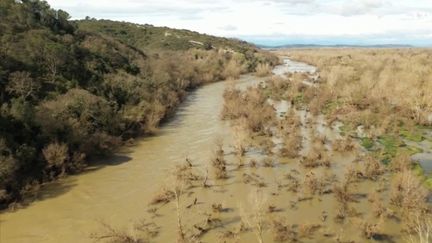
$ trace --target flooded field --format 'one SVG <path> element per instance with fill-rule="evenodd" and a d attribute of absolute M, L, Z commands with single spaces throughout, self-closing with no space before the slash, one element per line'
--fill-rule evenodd
<path fill-rule="evenodd" d="M 325 137 L 323 147 L 328 157 L 327 166 L 306 167 L 301 164 L 302 157 L 291 159 L 279 155 L 278 150 L 283 146 L 281 137 L 276 130 L 269 146 L 265 149 L 260 142 L 266 138 L 258 136 L 249 143 L 243 156 L 239 157 L 234 146 L 233 128 L 228 121 L 221 120 L 220 115 L 224 103 L 223 94 L 228 83 L 221 82 L 207 85 L 191 93 L 172 120 L 163 125 L 157 135 L 136 141 L 136 145 L 125 148 L 115 156 L 92 167 L 86 173 L 76 176 L 70 176 L 55 183 L 44 186 L 31 204 L 21 209 L 1 214 L 1 242 L 93 242 L 98 238 L 103 238 L 105 229 L 101 227 L 101 223 L 135 234 L 133 225 L 145 219 L 147 231 L 152 227 L 151 242 L 174 242 L 178 237 L 179 224 L 191 239 L 204 242 L 253 242 L 260 238 L 265 242 L 273 242 L 278 236 L 281 241 L 296 239 L 302 242 L 369 242 L 374 240 L 365 238 L 367 231 L 380 224 L 380 239 L 384 242 L 405 242 L 401 226 L 402 219 L 389 204 L 391 174 L 386 173 L 372 180 L 358 179 L 349 172 L 361 170 L 364 166 L 357 158 L 367 152 L 354 141 L 352 151 L 338 151 L 338 141 L 341 137 L 338 126 L 328 126 L 323 117 L 314 117 L 306 110 L 292 110 L 299 121 L 302 147 L 300 154 L 306 157 L 314 148 L 314 137 Z M 164 189 L 174 188 L 172 176 L 174 170 L 188 171 L 190 185 L 181 188 L 181 194 L 177 195 L 178 202 L 152 204 L 156 195 Z M 274 74 L 281 75 L 287 72 L 305 72 L 314 75 L 315 67 L 285 59 L 284 64 L 274 69 Z M 211 162 L 215 152 L 215 143 L 220 143 L 223 151 L 219 151 L 226 161 L 226 179 L 216 179 Z M 345 180 L 351 180 L 344 190 L 350 197 L 342 216 L 340 202 L 335 193 L 335 185 L 342 185 Z M 274 107 L 280 121 L 293 109 L 289 101 L 270 101 Z M 243 88 L 256 85 L 266 80 L 245 74 L 234 85 Z M 430 148 L 417 156 L 430 164 Z M 379 210 L 383 211 L 377 216 Z"/>

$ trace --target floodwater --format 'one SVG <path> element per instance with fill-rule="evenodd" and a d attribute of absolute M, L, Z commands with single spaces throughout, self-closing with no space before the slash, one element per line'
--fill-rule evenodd
<path fill-rule="evenodd" d="M 367 199 L 367 193 L 374 189 L 380 189 L 383 204 L 388 201 L 388 189 L 384 187 L 389 178 L 385 177 L 378 182 L 362 181 L 354 183 L 353 188 L 357 201 L 348 205 L 356 214 L 341 223 L 334 220 L 338 206 L 333 194 L 314 195 L 310 196 L 307 188 L 300 186 L 296 193 L 288 190 L 290 181 L 286 179 L 287 173 L 298 179 L 301 185 L 305 181 L 307 173 L 312 171 L 317 177 L 341 180 L 348 165 L 358 167 L 353 153 L 341 153 L 331 152 L 331 168 L 306 169 L 300 166 L 297 160 L 281 158 L 276 155 L 269 155 L 275 162 L 274 167 L 264 167 L 261 162 L 261 158 L 268 157 L 259 148 L 251 146 L 242 162 L 245 166 L 239 167 L 240 160 L 233 154 L 231 126 L 219 118 L 223 103 L 222 95 L 226 85 L 224 81 L 204 86 L 191 93 L 172 120 L 163 125 L 157 135 L 138 140 L 135 145 L 126 148 L 115 156 L 92 167 L 86 172 L 76 176 L 70 176 L 57 182 L 44 186 L 36 196 L 34 202 L 25 207 L 12 212 L 1 213 L 0 242 L 56 242 L 94 242 L 90 234 L 101 232 L 101 221 L 118 228 L 130 229 L 133 223 L 144 219 L 159 226 L 159 233 L 151 242 L 175 242 L 177 235 L 177 212 L 174 202 L 155 206 L 149 204 L 162 187 L 171 185 L 170 176 L 176 165 L 184 163 L 185 159 L 189 158 L 195 171 L 205 175 L 208 170 L 210 188 L 198 186 L 188 189 L 180 198 L 180 216 L 185 232 L 191 232 L 207 218 L 213 218 L 217 224 L 199 239 L 205 242 L 222 242 L 221 235 L 228 232 L 235 232 L 234 237 L 222 239 L 227 241 L 248 242 L 256 242 L 256 236 L 252 231 L 237 232 L 244 218 L 249 218 L 256 201 L 252 196 L 259 190 L 259 198 L 275 208 L 265 218 L 263 238 L 268 242 L 273 241 L 270 220 L 284 216 L 290 224 L 296 225 L 296 229 L 305 229 L 307 236 L 302 238 L 302 242 L 331 242 L 349 240 L 360 242 L 368 242 L 362 236 L 359 229 L 364 221 L 373 222 L 378 221 L 371 213 L 371 205 Z M 210 162 L 217 138 L 223 139 L 225 159 L 228 163 L 228 180 L 214 180 Z M 301 117 L 304 148 L 307 148 L 309 131 L 313 128 L 327 137 L 330 144 L 338 136 L 337 132 L 318 119 L 315 125 L 307 121 L 310 114 L 300 110 L 297 114 Z M 398 219 L 387 219 L 382 228 L 383 233 L 390 235 L 386 242 L 403 242 Z M 275 75 L 293 71 L 312 72 L 314 68 L 305 64 L 285 60 L 284 64 L 275 69 Z M 264 80 L 250 75 L 243 75 L 236 84 L 243 87 L 256 84 Z M 307 232 L 307 226 L 313 224 L 321 225 L 314 234 Z M 284 112 L 289 109 L 289 104 L 283 103 L 276 106 Z M 212 208 L 212 204 L 221 204 L 222 210 L 216 213 Z M 258 163 L 257 167 L 249 166 L 251 159 L 256 159 Z"/>

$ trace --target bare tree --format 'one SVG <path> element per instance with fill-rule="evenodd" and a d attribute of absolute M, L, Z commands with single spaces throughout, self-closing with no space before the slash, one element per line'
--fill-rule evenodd
<path fill-rule="evenodd" d="M 246 211 L 244 206 L 239 206 L 241 216 L 243 221 L 248 227 L 252 228 L 256 236 L 259 243 L 264 243 L 263 237 L 263 233 L 265 221 L 267 198 L 260 190 L 256 190 L 251 192 L 250 197 L 250 206 L 249 204 Z"/>
<path fill-rule="evenodd" d="M 26 72 L 15 72 L 9 75 L 9 82 L 6 88 L 6 91 L 12 94 L 19 95 L 17 96 L 23 97 L 26 99 L 29 97 L 34 96 L 36 92 L 40 89 L 40 84 L 35 81 L 30 75 L 30 73 Z"/>
<path fill-rule="evenodd" d="M 422 218 L 417 215 L 414 221 L 414 225 L 413 230 L 416 235 L 414 238 L 411 234 L 409 237 L 409 242 L 414 243 L 428 243 L 432 241 L 432 219 L 430 215 L 422 215 Z"/>

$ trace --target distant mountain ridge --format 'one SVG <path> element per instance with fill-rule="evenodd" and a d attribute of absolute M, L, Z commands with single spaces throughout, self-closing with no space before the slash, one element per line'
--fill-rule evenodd
<path fill-rule="evenodd" d="M 260 48 L 267 49 L 279 49 L 300 48 L 408 48 L 415 47 L 411 45 L 395 44 L 388 44 L 366 45 L 359 45 L 339 44 L 331 45 L 311 44 L 288 44 L 284 45 L 278 45 L 274 46 L 268 45 L 256 45 Z"/>

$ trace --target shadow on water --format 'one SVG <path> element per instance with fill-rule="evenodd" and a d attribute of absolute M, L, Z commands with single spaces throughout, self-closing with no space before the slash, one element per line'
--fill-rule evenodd
<path fill-rule="evenodd" d="M 187 108 L 197 100 L 198 96 L 198 89 L 196 89 L 189 92 L 188 92 L 187 96 L 178 107 L 177 107 L 175 112 L 170 116 L 164 119 L 160 125 L 160 128 L 169 127 L 177 127 L 181 125 L 184 120 L 184 118 L 187 114 Z"/>
<path fill-rule="evenodd" d="M 59 179 L 54 181 L 43 184 L 38 188 L 34 188 L 28 192 L 24 195 L 24 199 L 18 204 L 11 206 L 9 210 L 16 211 L 16 210 L 23 209 L 30 206 L 34 203 L 57 197 L 62 195 L 70 191 L 73 187 L 77 185 L 77 179 L 75 175 L 71 175 L 64 178 Z M 125 155 L 118 155 L 113 155 L 106 158 L 101 158 L 95 161 L 90 163 L 80 174 L 81 175 L 94 172 L 100 169 L 104 168 L 108 166 L 115 166 L 120 165 L 127 162 L 131 160 L 131 158 Z M 5 210 L 6 213 L 8 210 Z"/>
<path fill-rule="evenodd" d="M 86 168 L 81 174 L 85 174 L 93 172 L 108 166 L 115 166 L 120 165 L 127 162 L 131 160 L 132 158 L 126 155 L 122 154 L 115 154 L 105 158 L 100 158 L 92 162 L 90 162 Z"/>

